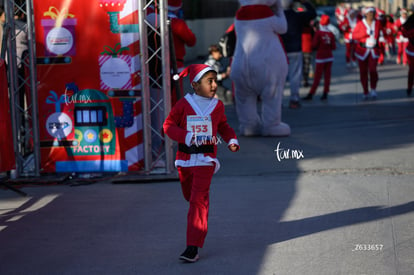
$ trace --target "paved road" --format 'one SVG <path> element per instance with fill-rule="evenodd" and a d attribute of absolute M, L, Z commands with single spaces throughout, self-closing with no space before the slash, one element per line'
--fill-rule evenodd
<path fill-rule="evenodd" d="M 283 120 L 292 126 L 292 136 L 283 138 L 240 138 L 241 150 L 237 153 L 231 153 L 223 146 L 218 149 L 222 167 L 212 182 L 209 232 L 205 246 L 200 252 L 201 260 L 194 264 L 184 264 L 177 260 L 185 245 L 185 223 L 187 207 L 180 193 L 179 183 L 175 181 L 141 184 L 114 184 L 108 179 L 89 185 L 72 186 L 68 185 L 26 186 L 22 189 L 30 195 L 22 197 L 8 190 L 0 189 L 0 274 L 248 274 L 268 275 L 279 274 L 351 274 L 414 275 L 414 157 L 414 100 L 405 96 L 407 68 L 391 64 L 379 68 L 380 78 L 377 102 L 362 102 L 357 70 L 348 70 L 344 65 L 342 48 L 336 51 L 330 99 L 327 103 L 320 102 L 318 96 L 298 110 L 283 109 Z M 237 129 L 237 119 L 233 106 L 228 106 L 227 111 L 229 122 Z M 301 94 L 306 96 L 307 90 L 302 89 Z M 286 89 L 285 107 L 288 99 Z"/>

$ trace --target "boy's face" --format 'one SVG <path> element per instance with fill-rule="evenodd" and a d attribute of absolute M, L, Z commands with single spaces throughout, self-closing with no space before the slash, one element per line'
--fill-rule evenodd
<path fill-rule="evenodd" d="M 200 82 L 193 82 L 192 85 L 194 90 L 197 95 L 208 98 L 212 98 L 215 96 L 217 89 L 218 85 L 217 84 L 217 73 L 214 71 L 209 71 L 198 81 Z"/>
<path fill-rule="evenodd" d="M 220 60 L 222 57 L 222 53 L 221 55 L 220 51 L 215 51 L 213 52 L 212 53 L 212 57 L 216 60 Z"/>

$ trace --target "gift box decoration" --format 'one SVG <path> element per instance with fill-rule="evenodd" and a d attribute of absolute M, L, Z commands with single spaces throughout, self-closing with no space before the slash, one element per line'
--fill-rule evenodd
<path fill-rule="evenodd" d="M 61 12 L 56 8 L 52 6 L 49 10 L 44 13 L 44 16 L 50 16 L 50 19 L 42 19 L 41 24 L 44 30 L 45 52 L 45 56 L 61 56 L 65 55 L 70 56 L 74 56 L 76 52 L 75 49 L 75 27 L 77 23 L 77 19 L 64 8 Z"/>
<path fill-rule="evenodd" d="M 126 47 L 120 47 L 120 43 L 117 43 L 114 48 L 107 46 L 104 47 L 104 50 L 99 57 L 100 77 L 100 87 L 102 90 L 119 89 L 132 89 L 132 74 L 131 69 L 132 59 L 130 55 L 126 55 L 122 54 L 122 52 L 130 49 Z"/>

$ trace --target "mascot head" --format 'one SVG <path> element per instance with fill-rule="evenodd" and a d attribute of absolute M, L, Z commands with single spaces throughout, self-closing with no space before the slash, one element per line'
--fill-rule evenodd
<path fill-rule="evenodd" d="M 293 2 L 293 0 L 281 0 L 282 6 L 284 9 L 288 9 L 292 6 Z"/>

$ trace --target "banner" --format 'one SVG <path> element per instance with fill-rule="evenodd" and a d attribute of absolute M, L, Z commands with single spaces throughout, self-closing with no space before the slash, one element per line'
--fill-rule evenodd
<path fill-rule="evenodd" d="M 35 0 L 34 4 L 38 85 L 38 99 L 42 172 L 98 172 L 139 171 L 144 164 L 140 83 L 139 73 L 140 69 L 138 17 L 137 1 L 129 0 L 91 0 L 87 1 L 77 0 Z"/>

